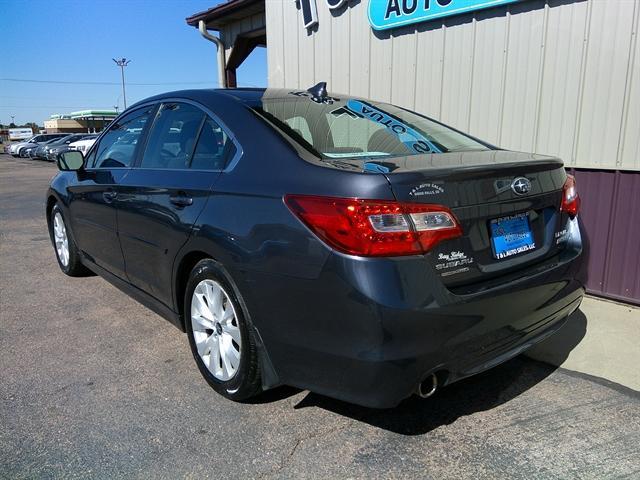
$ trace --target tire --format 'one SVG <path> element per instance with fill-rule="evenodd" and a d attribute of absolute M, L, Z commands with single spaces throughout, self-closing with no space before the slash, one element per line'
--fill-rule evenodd
<path fill-rule="evenodd" d="M 56 204 L 52 209 L 49 225 L 50 233 L 57 261 L 62 272 L 71 277 L 77 277 L 86 276 L 91 274 L 81 262 L 80 255 L 72 236 L 69 233 L 69 229 L 59 206 Z"/>
<path fill-rule="evenodd" d="M 224 397 L 234 401 L 243 401 L 261 392 L 260 371 L 254 330 L 238 297 L 216 262 L 210 259 L 205 259 L 196 264 L 190 274 L 185 293 L 184 312 L 185 325 L 193 357 L 202 375 L 213 389 Z"/>

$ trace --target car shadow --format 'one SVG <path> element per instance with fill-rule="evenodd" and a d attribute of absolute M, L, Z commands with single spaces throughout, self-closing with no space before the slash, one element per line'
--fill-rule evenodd
<path fill-rule="evenodd" d="M 298 409 L 317 407 L 366 423 L 372 426 L 404 435 L 422 435 L 442 426 L 450 424 L 464 416 L 491 409 L 510 401 L 542 381 L 558 368 L 551 364 L 526 357 L 522 355 L 490 370 L 448 386 L 426 400 L 413 395 L 394 409 L 379 410 L 358 406 L 313 393 L 309 393 L 293 408 Z M 583 338 L 586 332 L 587 319 L 580 309 L 571 315 L 565 325 L 552 337 L 555 366 L 560 364 Z"/>
<path fill-rule="evenodd" d="M 263 392 L 256 396 L 250 398 L 243 401 L 243 403 L 255 405 L 272 403 L 283 400 L 298 394 L 304 390 L 286 385 L 283 385 Z"/>

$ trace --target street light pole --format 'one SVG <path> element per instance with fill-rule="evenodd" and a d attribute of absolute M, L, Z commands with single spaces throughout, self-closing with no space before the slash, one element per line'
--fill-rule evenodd
<path fill-rule="evenodd" d="M 113 60 L 121 69 L 122 86 L 123 98 L 124 109 L 126 110 L 127 107 L 126 100 L 125 85 L 124 68 L 132 61 L 122 57 L 124 58 L 118 59 L 113 58 Z"/>

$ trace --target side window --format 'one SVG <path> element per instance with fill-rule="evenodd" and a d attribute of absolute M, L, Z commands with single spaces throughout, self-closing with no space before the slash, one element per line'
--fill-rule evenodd
<path fill-rule="evenodd" d="M 141 168 L 164 169 L 187 169 L 196 143 L 198 132 L 205 114 L 198 108 L 188 104 L 180 103 L 168 103 L 162 105 L 160 110 L 156 116 L 142 160 Z"/>
<path fill-rule="evenodd" d="M 192 169 L 209 170 L 221 170 L 225 168 L 227 164 L 234 155 L 236 150 L 234 143 L 213 119 L 207 117 L 198 140 L 190 166 Z"/>
<path fill-rule="evenodd" d="M 111 124 L 109 129 L 102 138 L 94 153 L 86 164 L 93 168 L 119 168 L 131 166 L 135 158 L 136 147 L 146 124 L 155 106 L 151 106 L 134 111 L 125 116 L 116 123 Z"/>

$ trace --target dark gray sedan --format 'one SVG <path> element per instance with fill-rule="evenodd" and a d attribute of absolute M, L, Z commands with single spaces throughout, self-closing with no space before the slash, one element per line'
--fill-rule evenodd
<path fill-rule="evenodd" d="M 384 103 L 327 92 L 323 83 L 306 90 L 249 89 L 180 91 L 154 96 L 131 107 L 110 125 L 84 157 L 75 150 L 58 156 L 60 170 L 47 192 L 46 215 L 61 271 L 74 277 L 92 270 L 186 331 L 196 364 L 206 380 L 219 393 L 235 401 L 284 383 L 371 407 L 391 407 L 414 393 L 426 398 L 442 387 L 503 362 L 557 331 L 580 304 L 584 293 L 583 246 L 578 218 L 579 199 L 574 178 L 566 173 L 562 161 L 554 157 L 502 150 L 417 113 Z"/>

